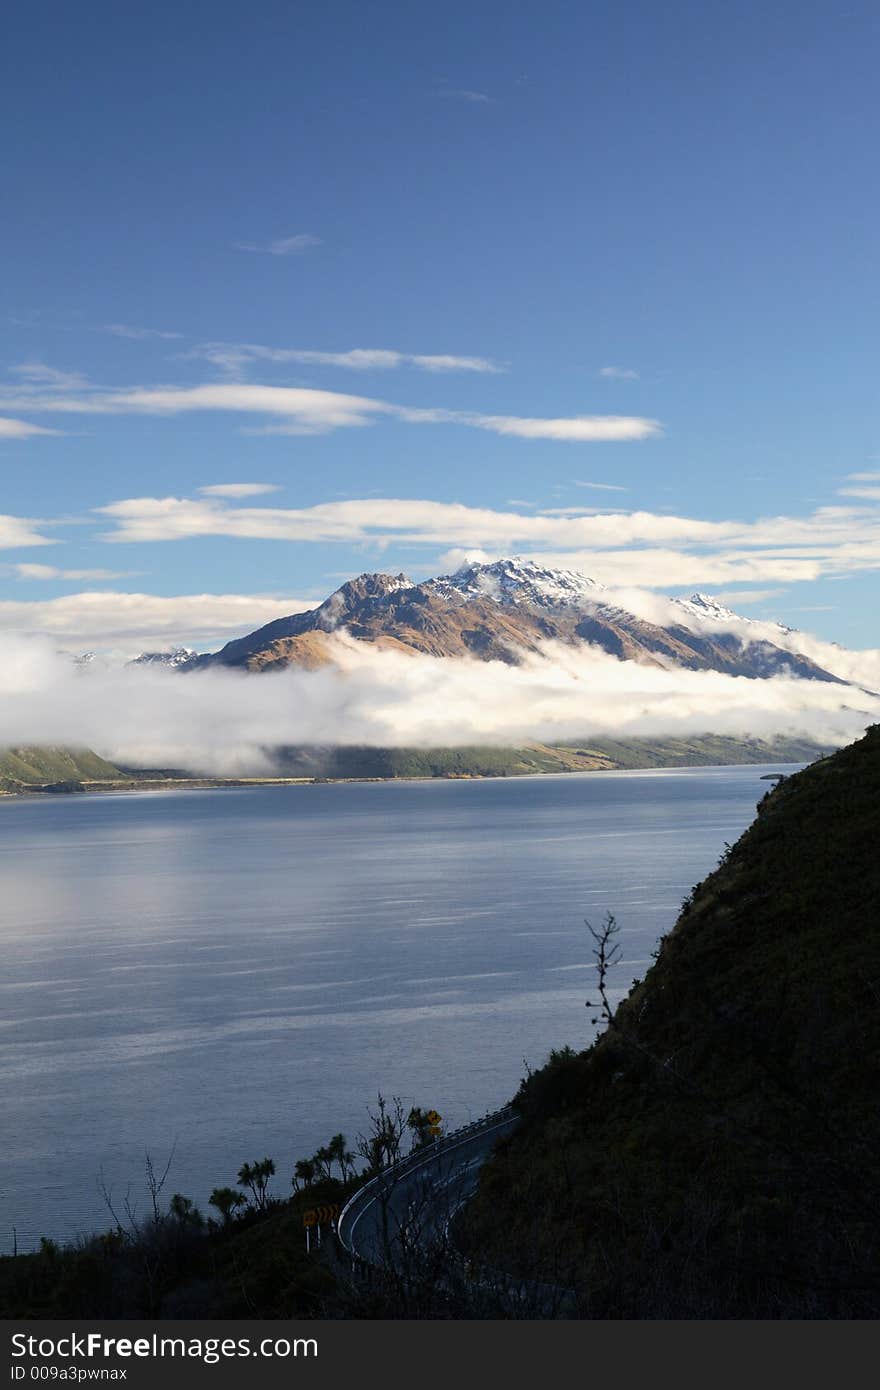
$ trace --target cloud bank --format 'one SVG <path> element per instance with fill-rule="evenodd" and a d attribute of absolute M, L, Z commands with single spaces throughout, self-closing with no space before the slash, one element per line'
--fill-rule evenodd
<path fill-rule="evenodd" d="M 181 766 L 208 773 L 240 774 L 272 771 L 271 747 L 287 744 L 403 746 L 453 746 L 474 743 L 513 744 L 610 734 L 625 737 L 709 732 L 760 735 L 797 732 L 835 743 L 847 742 L 880 715 L 880 699 L 836 686 L 781 677 L 759 680 L 635 665 L 592 648 L 575 650 L 551 644 L 519 666 L 388 652 L 339 634 L 334 637 L 336 666 L 312 672 L 291 669 L 261 676 L 217 669 L 185 676 L 146 668 L 76 668 L 43 640 L 7 635 L 0 642 L 0 746 L 44 742 L 91 747 L 108 758 L 149 766 Z"/>

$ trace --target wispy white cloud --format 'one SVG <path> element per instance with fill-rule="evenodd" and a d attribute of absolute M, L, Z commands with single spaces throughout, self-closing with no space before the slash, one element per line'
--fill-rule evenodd
<path fill-rule="evenodd" d="M 618 441 L 650 438 L 661 433 L 661 424 L 656 420 L 626 416 L 583 416 L 553 419 L 482 415 L 460 416 L 461 421 L 498 434 L 530 439 L 546 439 L 581 442 L 592 441 Z"/>
<path fill-rule="evenodd" d="M 417 354 L 382 348 L 357 348 L 338 352 L 295 348 L 275 348 L 258 344 L 237 344 L 213 342 L 199 345 L 185 354 L 185 358 L 205 360 L 227 373 L 238 375 L 249 365 L 256 362 L 324 366 L 359 371 L 381 371 L 405 367 L 411 367 L 433 373 L 467 372 L 498 374 L 506 368 L 484 357 L 452 354 Z"/>
<path fill-rule="evenodd" d="M 659 421 L 629 416 L 521 417 L 437 408 L 406 407 L 375 398 L 317 389 L 232 382 L 224 382 L 187 387 L 167 386 L 114 390 L 93 390 L 67 394 L 48 391 L 36 394 L 17 395 L 14 389 L 0 394 L 0 408 L 26 408 L 33 412 L 90 415 L 138 413 L 171 416 L 189 412 L 210 411 L 274 417 L 277 423 L 265 426 L 257 432 L 280 434 L 316 434 L 339 428 L 362 427 L 384 417 L 416 424 L 457 424 L 490 431 L 505 436 L 575 442 L 640 440 L 661 433 Z"/>
<path fill-rule="evenodd" d="M 582 505 L 569 506 L 538 509 L 538 515 L 545 516 L 570 517 L 585 516 L 597 514 L 609 514 L 613 512 L 625 512 L 626 508 L 620 507 L 601 506 L 589 507 Z"/>
<path fill-rule="evenodd" d="M 280 490 L 280 485 L 255 482 L 241 482 L 210 485 L 200 488 L 199 492 L 204 495 L 223 498 L 237 499 L 274 493 Z"/>
<path fill-rule="evenodd" d="M 5 439 L 21 440 L 33 437 L 58 435 L 59 431 L 39 426 L 32 423 L 12 418 L 0 416 L 0 440 Z"/>
<path fill-rule="evenodd" d="M 564 508 L 529 514 L 420 499 L 378 498 L 344 499 L 300 509 L 226 505 L 221 497 L 124 499 L 98 510 L 115 525 L 104 538 L 111 541 L 150 542 L 212 535 L 280 541 L 367 544 L 383 550 L 394 544 L 504 555 L 524 550 L 541 563 L 579 569 L 606 583 L 660 588 L 672 586 L 726 588 L 745 585 L 777 585 L 880 568 L 880 509 L 824 507 L 805 517 L 770 517 L 751 522 L 732 520 L 711 521 L 668 513 Z"/>
<path fill-rule="evenodd" d="M 311 607 L 311 603 L 293 597 L 231 594 L 195 594 L 161 597 L 143 592 L 86 591 L 46 600 L 0 600 L 0 630 L 48 637 L 70 652 L 86 648 L 115 649 L 132 654 L 154 645 L 215 646 L 279 617 Z"/>
<path fill-rule="evenodd" d="M 785 591 L 779 588 L 745 590 L 737 589 L 719 591 L 714 596 L 719 602 L 733 608 L 748 607 L 765 603 L 782 595 Z"/>
<path fill-rule="evenodd" d="M 310 233 L 300 233 L 273 239 L 266 242 L 235 242 L 235 249 L 243 251 L 266 254 L 274 256 L 295 256 L 303 254 L 313 248 L 322 244 L 321 239 Z"/>
<path fill-rule="evenodd" d="M 598 374 L 601 378 L 621 380 L 639 380 L 639 374 L 636 370 L 632 369 L 615 366 L 605 366 L 600 368 Z"/>
<path fill-rule="evenodd" d="M 10 370 L 24 385 L 22 389 L 33 388 L 37 390 L 52 388 L 60 390 L 75 390 L 87 387 L 87 379 L 80 373 L 60 370 L 40 361 L 29 361 L 15 365 Z"/>
<path fill-rule="evenodd" d="M 859 499 L 875 501 L 880 501 L 880 483 L 875 486 L 864 486 L 844 488 L 839 490 L 840 495 Z"/>
<path fill-rule="evenodd" d="M 97 510 L 117 524 L 109 539 L 132 541 L 168 540 L 200 535 L 221 535 L 280 540 L 325 542 L 334 541 L 438 545 L 451 544 L 509 550 L 525 545 L 553 544 L 575 549 L 673 542 L 707 545 L 739 537 L 745 528 L 737 522 L 709 522 L 690 518 L 639 512 L 558 517 L 505 512 L 425 499 L 363 498 L 329 502 L 302 509 L 225 506 L 220 499 L 153 498 L 143 497 L 115 502 Z"/>
<path fill-rule="evenodd" d="M 630 490 L 627 487 L 605 483 L 575 479 L 573 482 L 575 486 L 592 490 L 622 492 Z"/>
<path fill-rule="evenodd" d="M 100 330 L 120 338 L 135 340 L 157 339 L 164 340 L 179 340 L 183 335 L 178 332 L 140 327 L 119 323 L 102 324 Z"/>
<path fill-rule="evenodd" d="M 469 104 L 478 105 L 492 104 L 492 98 L 486 93 L 476 89 L 460 88 L 453 88 L 444 86 L 438 89 L 438 94 L 444 97 Z"/>
<path fill-rule="evenodd" d="M 35 563 L 19 563 L 10 567 L 18 579 L 40 581 L 60 580 L 71 581 L 110 581 L 130 576 L 130 571 L 116 571 L 98 568 L 70 569 Z"/>
<path fill-rule="evenodd" d="M 837 489 L 839 495 L 843 496 L 872 501 L 880 501 L 880 471 L 863 471 L 846 474 L 846 480 L 849 485 Z"/>
<path fill-rule="evenodd" d="M 452 574 L 467 565 L 489 563 L 500 557 L 494 554 L 481 549 L 467 548 L 452 548 L 438 557 L 436 563 L 432 568 L 438 574 Z"/>
<path fill-rule="evenodd" d="M 450 354 L 416 354 L 414 355 L 405 355 L 406 361 L 415 366 L 427 371 L 438 373 L 464 371 L 484 373 L 498 373 L 507 369 L 485 357 L 461 356 Z"/>
<path fill-rule="evenodd" d="M 0 515 L 0 549 L 21 548 L 54 544 L 55 542 L 37 532 L 34 528 L 35 524 L 32 520 L 8 515 Z"/>

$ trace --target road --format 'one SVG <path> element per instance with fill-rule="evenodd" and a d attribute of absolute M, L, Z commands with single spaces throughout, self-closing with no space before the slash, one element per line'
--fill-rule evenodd
<path fill-rule="evenodd" d="M 442 1240 L 456 1211 L 476 1190 L 480 1169 L 499 1140 L 512 1132 L 520 1120 L 517 1114 L 508 1108 L 450 1135 L 380 1174 L 357 1192 L 340 1215 L 337 1231 L 342 1246 L 353 1258 L 376 1266 L 387 1262 L 405 1264 L 415 1245 L 422 1249 Z"/>

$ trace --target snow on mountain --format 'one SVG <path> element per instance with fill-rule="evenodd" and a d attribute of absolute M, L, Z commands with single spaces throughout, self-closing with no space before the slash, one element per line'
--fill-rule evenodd
<path fill-rule="evenodd" d="M 757 620 L 740 615 L 727 607 L 714 597 L 700 592 L 695 592 L 688 598 L 674 598 L 672 602 L 690 616 L 714 624 L 724 624 L 737 623 L 757 625 Z M 777 621 L 763 620 L 759 625 L 774 628 L 783 633 L 790 633 L 794 630 Z"/>
<path fill-rule="evenodd" d="M 736 621 L 751 622 L 751 619 L 741 617 L 712 596 L 699 592 L 695 592 L 688 598 L 675 598 L 671 601 L 692 616 L 717 622 L 727 623 Z"/>
<path fill-rule="evenodd" d="M 143 652 L 126 664 L 133 666 L 156 666 L 174 669 L 181 669 L 192 663 L 198 654 L 193 650 L 183 647 L 178 647 L 168 651 Z"/>
<path fill-rule="evenodd" d="M 545 567 L 526 559 L 516 557 L 489 563 L 470 563 L 451 575 L 432 580 L 429 586 L 445 598 L 457 593 L 467 598 L 487 598 L 504 605 L 536 607 L 575 607 L 594 602 L 605 586 L 579 572 Z"/>

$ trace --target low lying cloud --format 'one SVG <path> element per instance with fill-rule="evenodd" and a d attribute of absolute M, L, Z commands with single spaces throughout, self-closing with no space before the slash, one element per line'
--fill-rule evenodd
<path fill-rule="evenodd" d="M 453 746 L 474 743 L 512 744 L 612 734 L 623 737 L 712 732 L 749 735 L 800 734 L 835 743 L 847 742 L 880 715 L 880 699 L 840 687 L 782 677 L 764 680 L 635 665 L 593 648 L 573 649 L 551 644 L 519 666 L 388 652 L 339 634 L 332 637 L 336 666 L 312 672 L 291 669 L 261 676 L 219 669 L 184 675 L 146 668 L 76 668 L 44 641 L 6 635 L 0 645 L 0 746 L 44 742 L 91 747 L 108 758 L 148 766 L 174 765 L 214 773 L 258 773 L 272 770 L 271 748 L 287 744 L 403 746 Z"/>
<path fill-rule="evenodd" d="M 682 624 L 695 632 L 734 634 L 742 643 L 767 642 L 793 654 L 806 656 L 828 672 L 869 692 L 880 692 L 880 649 L 851 650 L 801 630 L 788 628 L 778 623 L 734 615 L 729 619 L 720 619 L 683 610 L 674 600 L 645 589 L 629 587 L 609 588 L 602 596 L 602 601 L 618 606 L 650 622 L 666 627 Z"/>

